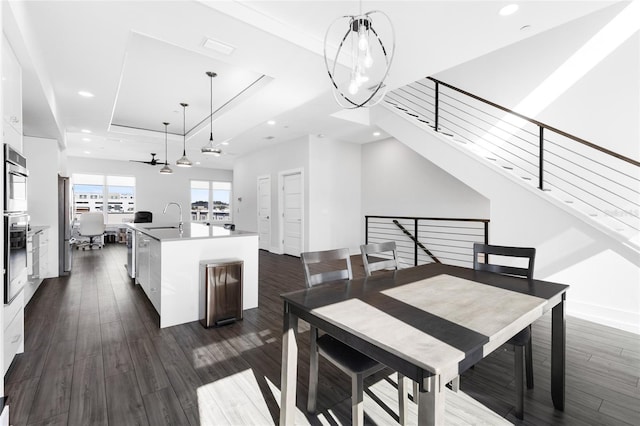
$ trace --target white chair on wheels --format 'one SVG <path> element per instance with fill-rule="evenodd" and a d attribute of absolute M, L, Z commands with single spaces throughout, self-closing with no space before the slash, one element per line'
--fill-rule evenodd
<path fill-rule="evenodd" d="M 89 240 L 76 246 L 78 250 L 81 246 L 84 251 L 88 246 L 91 250 L 92 247 L 102 248 L 102 241 L 95 241 L 96 238 L 102 237 L 105 231 L 104 215 L 100 212 L 88 212 L 80 215 L 79 224 L 79 236 L 82 237 L 89 238 Z"/>
<path fill-rule="evenodd" d="M 351 376 L 352 386 L 352 425 L 362 425 L 364 421 L 363 400 L 363 379 L 383 369 L 384 365 L 327 334 L 320 335 L 317 328 L 312 326 L 310 330 L 310 372 L 307 411 L 312 414 L 316 412 L 316 403 L 318 380 L 318 354 L 322 355 L 344 372 Z M 352 272 L 349 252 L 348 248 L 323 251 L 301 253 L 301 260 L 304 267 L 306 287 L 310 287 L 331 281 L 352 279 Z M 406 418 L 402 396 L 404 392 L 404 377 L 398 373 L 400 406 L 400 424 L 405 424 Z M 315 264 L 320 271 L 311 271 Z"/>

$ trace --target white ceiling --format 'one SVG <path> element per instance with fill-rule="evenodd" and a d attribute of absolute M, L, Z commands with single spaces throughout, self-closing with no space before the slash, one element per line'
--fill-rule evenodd
<path fill-rule="evenodd" d="M 181 156 L 183 141 L 183 112 L 179 102 L 186 102 L 187 157 L 204 167 L 232 168 L 233 159 L 247 152 L 309 134 L 317 134 L 358 143 L 384 138 L 371 136 L 376 126 L 359 124 L 331 116 L 339 110 L 332 97 L 323 59 L 323 40 L 328 25 L 339 16 L 359 13 L 357 1 L 25 1 L 10 1 L 4 4 L 3 19 L 4 30 L 23 67 L 24 135 L 60 139 L 70 156 L 126 160 L 148 160 L 153 151 L 164 162 L 163 121 L 169 121 L 169 163 Z M 387 83 L 392 89 L 436 73 L 610 5 L 612 1 L 521 1 L 519 12 L 507 18 L 497 15 L 505 1 L 395 1 L 363 1 L 363 11 L 378 9 L 390 16 L 396 31 L 396 55 Z M 205 71 L 214 71 L 219 75 L 213 79 L 213 131 L 216 144 L 229 139 L 229 146 L 221 146 L 226 154 L 218 159 L 204 156 L 198 151 L 209 140 L 210 82 Z M 229 56 L 202 47 L 207 37 L 235 48 Z M 92 98 L 82 98 L 77 94 L 83 89 L 96 95 Z M 265 123 L 272 118 L 276 125 Z"/>

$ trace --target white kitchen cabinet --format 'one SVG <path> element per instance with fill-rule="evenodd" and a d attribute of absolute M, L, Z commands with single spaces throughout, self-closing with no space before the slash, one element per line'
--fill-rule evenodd
<path fill-rule="evenodd" d="M 40 232 L 39 237 L 39 275 L 41 280 L 50 277 L 49 266 L 49 230 L 45 228 Z"/>
<path fill-rule="evenodd" d="M 150 300 L 158 313 L 160 315 L 161 285 L 161 245 L 160 241 L 151 238 L 149 246 L 149 270 L 150 288 L 147 294 Z"/>
<path fill-rule="evenodd" d="M 37 229 L 37 230 L 28 236 L 27 245 L 27 253 L 28 279 L 24 289 L 24 303 L 27 304 L 35 293 L 43 281 L 43 279 L 48 277 L 48 245 L 49 241 L 48 237 L 49 233 L 47 228 Z"/>
<path fill-rule="evenodd" d="M 22 72 L 21 67 L 13 50 L 6 38 L 3 35 L 2 58 L 2 88 L 3 118 L 4 124 L 3 129 L 5 138 L 5 142 L 9 143 L 22 153 L 22 136 L 23 132 L 22 113 Z"/>
<path fill-rule="evenodd" d="M 6 374 L 16 354 L 24 352 L 24 290 L 16 296 L 10 304 L 4 305 L 3 315 L 4 323 L 4 373 Z"/>
<path fill-rule="evenodd" d="M 157 311 L 160 313 L 161 285 L 161 242 L 143 233 L 136 231 L 136 281 L 141 287 Z"/>

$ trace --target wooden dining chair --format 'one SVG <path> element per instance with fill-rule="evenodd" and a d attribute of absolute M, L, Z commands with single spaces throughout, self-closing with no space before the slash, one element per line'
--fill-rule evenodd
<path fill-rule="evenodd" d="M 395 242 L 389 240 L 389 242 L 364 244 L 360 246 L 361 254 L 365 271 L 367 277 L 371 275 L 373 272 L 383 270 L 394 270 L 398 269 L 397 250 Z"/>
<path fill-rule="evenodd" d="M 486 271 L 501 274 L 522 277 L 531 280 L 533 276 L 536 249 L 532 248 L 501 246 L 474 243 L 473 250 L 473 266 L 475 270 Z M 528 326 L 506 342 L 514 347 L 515 357 L 516 417 L 523 420 L 524 402 L 524 393 L 523 368 L 526 363 L 526 385 L 528 389 L 534 388 L 533 376 L 531 326 Z M 496 256 L 511 258 L 520 258 L 525 260 L 526 266 L 513 266 L 489 262 L 495 260 Z M 479 262 L 479 254 L 484 256 L 483 262 Z"/>
<path fill-rule="evenodd" d="M 383 369 L 384 365 L 356 350 L 326 333 L 319 335 L 317 328 L 312 326 L 310 330 L 310 369 L 307 411 L 312 414 L 316 412 L 316 406 L 318 379 L 318 353 L 323 356 L 351 377 L 352 387 L 351 397 L 352 401 L 352 425 L 362 425 L 364 421 L 363 398 L 364 390 L 363 379 Z M 302 253 L 301 258 L 304 268 L 306 285 L 308 288 L 331 281 L 352 279 L 352 271 L 350 257 L 348 248 L 323 251 Z M 405 424 L 405 411 L 400 409 L 400 423 Z M 400 382 L 405 379 L 399 375 L 399 394 L 405 394 L 400 389 L 404 387 Z"/>

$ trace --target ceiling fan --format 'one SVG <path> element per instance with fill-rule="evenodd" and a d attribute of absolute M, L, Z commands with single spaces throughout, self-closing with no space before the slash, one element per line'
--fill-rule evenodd
<path fill-rule="evenodd" d="M 150 161 L 132 160 L 129 161 L 134 162 L 138 162 L 148 164 L 154 166 L 158 165 L 162 165 L 165 164 L 161 161 L 155 158 L 156 154 L 157 153 L 151 153 L 152 158 L 151 159 Z"/>

